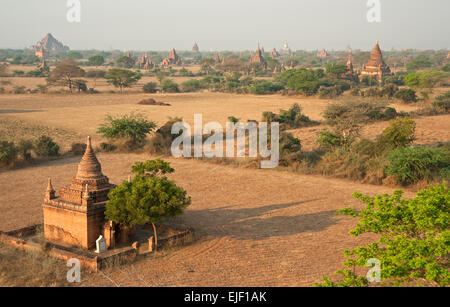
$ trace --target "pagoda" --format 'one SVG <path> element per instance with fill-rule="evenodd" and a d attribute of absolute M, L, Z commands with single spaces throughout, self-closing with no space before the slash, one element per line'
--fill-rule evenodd
<path fill-rule="evenodd" d="M 171 65 L 181 65 L 181 59 L 177 54 L 174 48 L 172 48 L 171 54 L 164 58 L 161 64 L 162 67 L 168 67 Z"/>
<path fill-rule="evenodd" d="M 192 50 L 193 53 L 199 53 L 199 51 L 200 53 L 199 48 L 196 42 L 195 42 L 193 47 Z"/>
<path fill-rule="evenodd" d="M 354 72 L 352 51 L 350 50 L 346 65 L 347 69 L 347 73 L 349 74 L 353 74 L 353 72 Z"/>
<path fill-rule="evenodd" d="M 220 64 L 221 62 L 220 54 L 218 53 L 216 53 L 215 58 L 215 62 L 216 64 Z"/>
<path fill-rule="evenodd" d="M 260 65 L 261 68 L 266 69 L 267 67 L 267 63 L 262 54 L 262 51 L 260 47 L 258 45 L 257 51 L 256 49 L 256 54 L 251 58 L 250 63 L 251 64 L 255 63 Z"/>
<path fill-rule="evenodd" d="M 88 249 L 94 247 L 97 239 L 104 231 L 105 220 L 104 213 L 109 191 L 116 186 L 109 183 L 109 179 L 102 172 L 101 165 L 97 159 L 91 144 L 91 138 L 88 136 L 85 152 L 78 166 L 78 170 L 76 175 L 68 186 L 62 188 L 57 196 L 52 184 L 51 179 L 49 179 L 43 205 L 44 225 L 44 236 L 47 241 L 70 246 L 76 246 Z"/>
<path fill-rule="evenodd" d="M 292 51 L 291 50 L 289 46 L 287 41 L 285 41 L 283 46 L 284 47 L 280 49 L 280 53 L 284 55 L 290 55 Z"/>
<path fill-rule="evenodd" d="M 328 53 L 326 49 L 322 49 L 322 51 L 318 52 L 316 55 L 318 58 L 325 59 L 328 57 Z"/>
<path fill-rule="evenodd" d="M 375 77 L 379 80 L 380 80 L 386 75 L 390 74 L 391 72 L 390 68 L 386 65 L 383 59 L 381 50 L 379 46 L 379 42 L 377 41 L 376 40 L 376 44 L 372 51 L 370 58 L 367 64 L 362 67 L 360 77 L 369 76 Z"/>
<path fill-rule="evenodd" d="M 154 65 L 147 53 L 145 53 L 141 58 L 139 63 L 138 64 L 139 68 L 142 69 L 149 70 L 155 67 L 154 66 Z"/>
<path fill-rule="evenodd" d="M 270 54 L 270 58 L 271 57 L 274 59 L 278 58 L 280 55 L 274 47 Z"/>

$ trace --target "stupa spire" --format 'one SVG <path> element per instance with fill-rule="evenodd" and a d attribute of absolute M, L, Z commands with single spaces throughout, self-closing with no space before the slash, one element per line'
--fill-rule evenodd
<path fill-rule="evenodd" d="M 78 179 L 91 179 L 95 178 L 104 177 L 101 171 L 101 166 L 95 155 L 91 142 L 91 136 L 87 136 L 86 150 L 84 154 L 78 167 L 78 171 L 76 177 Z"/>

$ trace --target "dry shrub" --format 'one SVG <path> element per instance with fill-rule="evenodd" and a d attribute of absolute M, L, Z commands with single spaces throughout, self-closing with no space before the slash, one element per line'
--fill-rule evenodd
<path fill-rule="evenodd" d="M 41 252 L 28 252 L 0 243 L 0 286 L 55 286 L 68 286 L 73 285 L 67 282 L 66 276 L 68 268 L 64 261 L 53 258 Z"/>
<path fill-rule="evenodd" d="M 75 155 L 83 155 L 86 150 L 87 145 L 84 143 L 72 143 L 70 152 L 71 152 Z"/>

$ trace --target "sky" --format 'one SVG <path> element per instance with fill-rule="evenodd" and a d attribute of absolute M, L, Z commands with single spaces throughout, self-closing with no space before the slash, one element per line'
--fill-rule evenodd
<path fill-rule="evenodd" d="M 97 49 L 102 50 L 168 50 L 172 48 L 179 50 L 191 50 L 195 40 L 202 51 L 229 50 L 254 50 L 259 43 L 267 50 L 281 48 L 286 39 L 292 49 L 313 50 L 324 48 L 330 50 L 344 50 L 348 45 L 355 49 L 370 50 L 378 39 L 382 49 L 450 49 L 450 0 L 444 0 L 69 0 L 80 2 L 80 22 L 69 23 L 67 0 L 0 0 L 0 48 L 26 48 L 40 40 L 48 33 L 52 33 L 55 37 L 73 50 Z M 368 22 L 367 13 L 371 8 L 367 6 L 367 1 L 380 1 L 380 22 Z"/>

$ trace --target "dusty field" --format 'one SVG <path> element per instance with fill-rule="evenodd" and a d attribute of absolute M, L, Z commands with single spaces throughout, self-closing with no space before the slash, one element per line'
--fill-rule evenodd
<path fill-rule="evenodd" d="M 193 124 L 194 113 L 199 113 L 203 115 L 203 122 L 218 121 L 224 124 L 229 116 L 239 117 L 243 121 L 250 119 L 261 120 L 262 112 L 267 111 L 278 112 L 280 108 L 286 109 L 296 102 L 303 107 L 305 114 L 316 120 L 320 120 L 322 110 L 329 101 L 314 98 L 302 99 L 277 95 L 266 96 L 238 95 L 218 93 L 186 93 L 184 94 L 111 94 L 89 95 L 84 94 L 58 95 L 27 94 L 23 95 L 0 95 L 0 119 L 4 117 L 18 119 L 75 132 L 85 135 L 89 134 L 95 136 L 97 128 L 103 121 L 106 114 L 120 115 L 132 112 L 141 112 L 146 114 L 147 118 L 156 122 L 160 125 L 165 123 L 169 117 L 182 117 L 186 122 Z M 171 104 L 171 106 L 145 106 L 136 104 L 141 100 L 150 97 Z M 98 141 L 99 137 L 94 138 Z"/>
<path fill-rule="evenodd" d="M 14 95 L 10 94 L 0 95 L 0 119 L 19 120 L 25 121 L 35 125 L 46 126 L 74 132 L 80 135 L 90 135 L 95 136 L 98 127 L 103 121 L 106 114 L 121 115 L 132 112 L 138 112 L 146 114 L 147 118 L 160 125 L 166 122 L 169 117 L 182 117 L 184 121 L 193 124 L 194 114 L 198 113 L 203 115 L 203 122 L 216 121 L 224 124 L 229 116 L 234 116 L 243 121 L 252 120 L 261 120 L 262 111 L 279 112 L 279 109 L 286 109 L 295 103 L 300 103 L 304 113 L 312 119 L 318 121 L 322 119 L 321 113 L 331 101 L 322 99 L 290 97 L 278 95 L 260 96 L 217 93 L 204 92 L 203 93 L 163 94 L 141 94 L 137 93 L 123 94 L 101 94 L 97 95 L 77 94 L 34 94 Z M 418 137 L 423 139 L 423 143 L 449 140 L 448 134 L 449 126 L 448 116 L 435 117 L 418 119 Z M 323 126 L 293 130 L 294 135 L 300 138 L 305 149 L 312 148 L 317 137 L 317 132 L 321 130 Z M 136 104 L 141 100 L 149 97 L 171 104 L 171 106 L 145 106 Z M 386 122 L 371 125 L 365 133 L 369 137 L 382 131 Z M 399 111 L 410 111 L 415 110 L 417 106 L 401 104 L 390 104 Z M 94 139 L 99 142 L 99 136 Z"/>
<path fill-rule="evenodd" d="M 412 144 L 419 145 L 432 145 L 441 142 L 450 142 L 450 115 L 439 115 L 441 116 L 423 117 L 415 118 L 416 126 L 416 133 L 415 135 L 416 139 Z M 300 139 L 304 150 L 312 150 L 313 148 L 318 146 L 317 141 L 318 133 L 325 128 L 323 125 L 292 130 L 289 131 L 296 137 Z M 382 122 L 377 122 L 364 127 L 361 132 L 361 137 L 374 140 L 388 125 L 387 120 Z"/>
<path fill-rule="evenodd" d="M 343 257 L 341 249 L 353 247 L 369 240 L 367 236 L 355 239 L 347 233 L 355 224 L 354 220 L 333 215 L 335 210 L 351 204 L 359 205 L 350 195 L 355 189 L 370 194 L 392 192 L 391 188 L 359 184 L 349 181 L 317 176 L 308 176 L 285 172 L 236 168 L 197 161 L 169 159 L 177 171 L 172 178 L 192 195 L 192 205 L 182 216 L 171 222 L 195 228 L 198 238 L 194 244 L 168 252 L 162 252 L 132 265 L 86 277 L 82 285 L 112 285 L 189 286 L 308 286 L 340 268 Z M 154 95 L 132 93 L 128 94 L 70 95 L 0 95 L 0 134 L 10 139 L 17 137 L 36 136 L 43 131 L 48 133 L 66 148 L 74 141 L 83 140 L 86 135 L 93 135 L 95 144 L 102 140 L 95 132 L 106 114 L 118 115 L 132 112 L 144 112 L 148 118 L 162 124 L 170 117 L 182 117 L 192 125 L 194 113 L 203 113 L 203 121 L 217 121 L 224 123 L 232 115 L 244 121 L 250 119 L 260 120 L 263 111 L 277 111 L 281 108 L 286 109 L 296 102 L 302 106 L 305 114 L 316 120 L 320 120 L 322 111 L 330 101 L 312 98 L 305 99 L 275 95 L 271 96 L 258 96 L 209 93 Z M 80 157 L 56 160 L 28 168 L 0 172 L 0 211 L 0 230 L 10 230 L 42 222 L 41 204 L 48 177 L 52 177 L 56 190 L 67 184 L 75 174 Z M 450 141 L 449 116 L 418 118 L 417 123 L 417 143 L 434 143 L 438 141 Z M 100 154 L 99 158 L 105 174 L 116 184 L 127 178 L 131 163 L 148 159 L 147 155 L 125 154 Z M 304 149 L 313 148 L 317 132 L 324 127 L 319 126 L 293 131 L 301 140 Z M 384 122 L 371 125 L 363 133 L 368 137 L 374 137 L 386 126 Z M 172 106 L 143 106 L 136 103 L 149 96 Z M 415 106 L 393 105 L 399 110 L 411 111 Z"/>
<path fill-rule="evenodd" d="M 369 240 L 367 236 L 355 239 L 348 234 L 355 222 L 351 219 L 334 215 L 334 211 L 345 206 L 358 204 L 351 196 L 352 191 L 359 190 L 369 194 L 392 192 L 390 188 L 358 184 L 353 182 L 314 176 L 305 176 L 283 172 L 232 168 L 198 161 L 170 159 L 177 172 L 171 177 L 192 196 L 192 203 L 183 216 L 176 219 L 174 223 L 194 227 L 199 239 L 193 244 L 171 252 L 162 252 L 129 266 L 90 276 L 81 285 L 113 286 L 112 280 L 123 285 L 176 286 L 288 286 L 311 285 L 325 274 L 330 274 L 340 268 L 343 257 L 341 252 L 342 248 L 350 248 Z M 0 194 L 0 230 L 8 230 L 42 222 L 41 203 L 45 189 L 47 177 L 52 176 L 56 190 L 67 184 L 75 173 L 79 157 L 51 162 L 36 167 L 0 173 L 0 185 L 5 193 Z M 148 159 L 147 155 L 103 154 L 98 156 L 105 173 L 115 184 L 127 178 L 129 167 L 133 162 Z"/>

